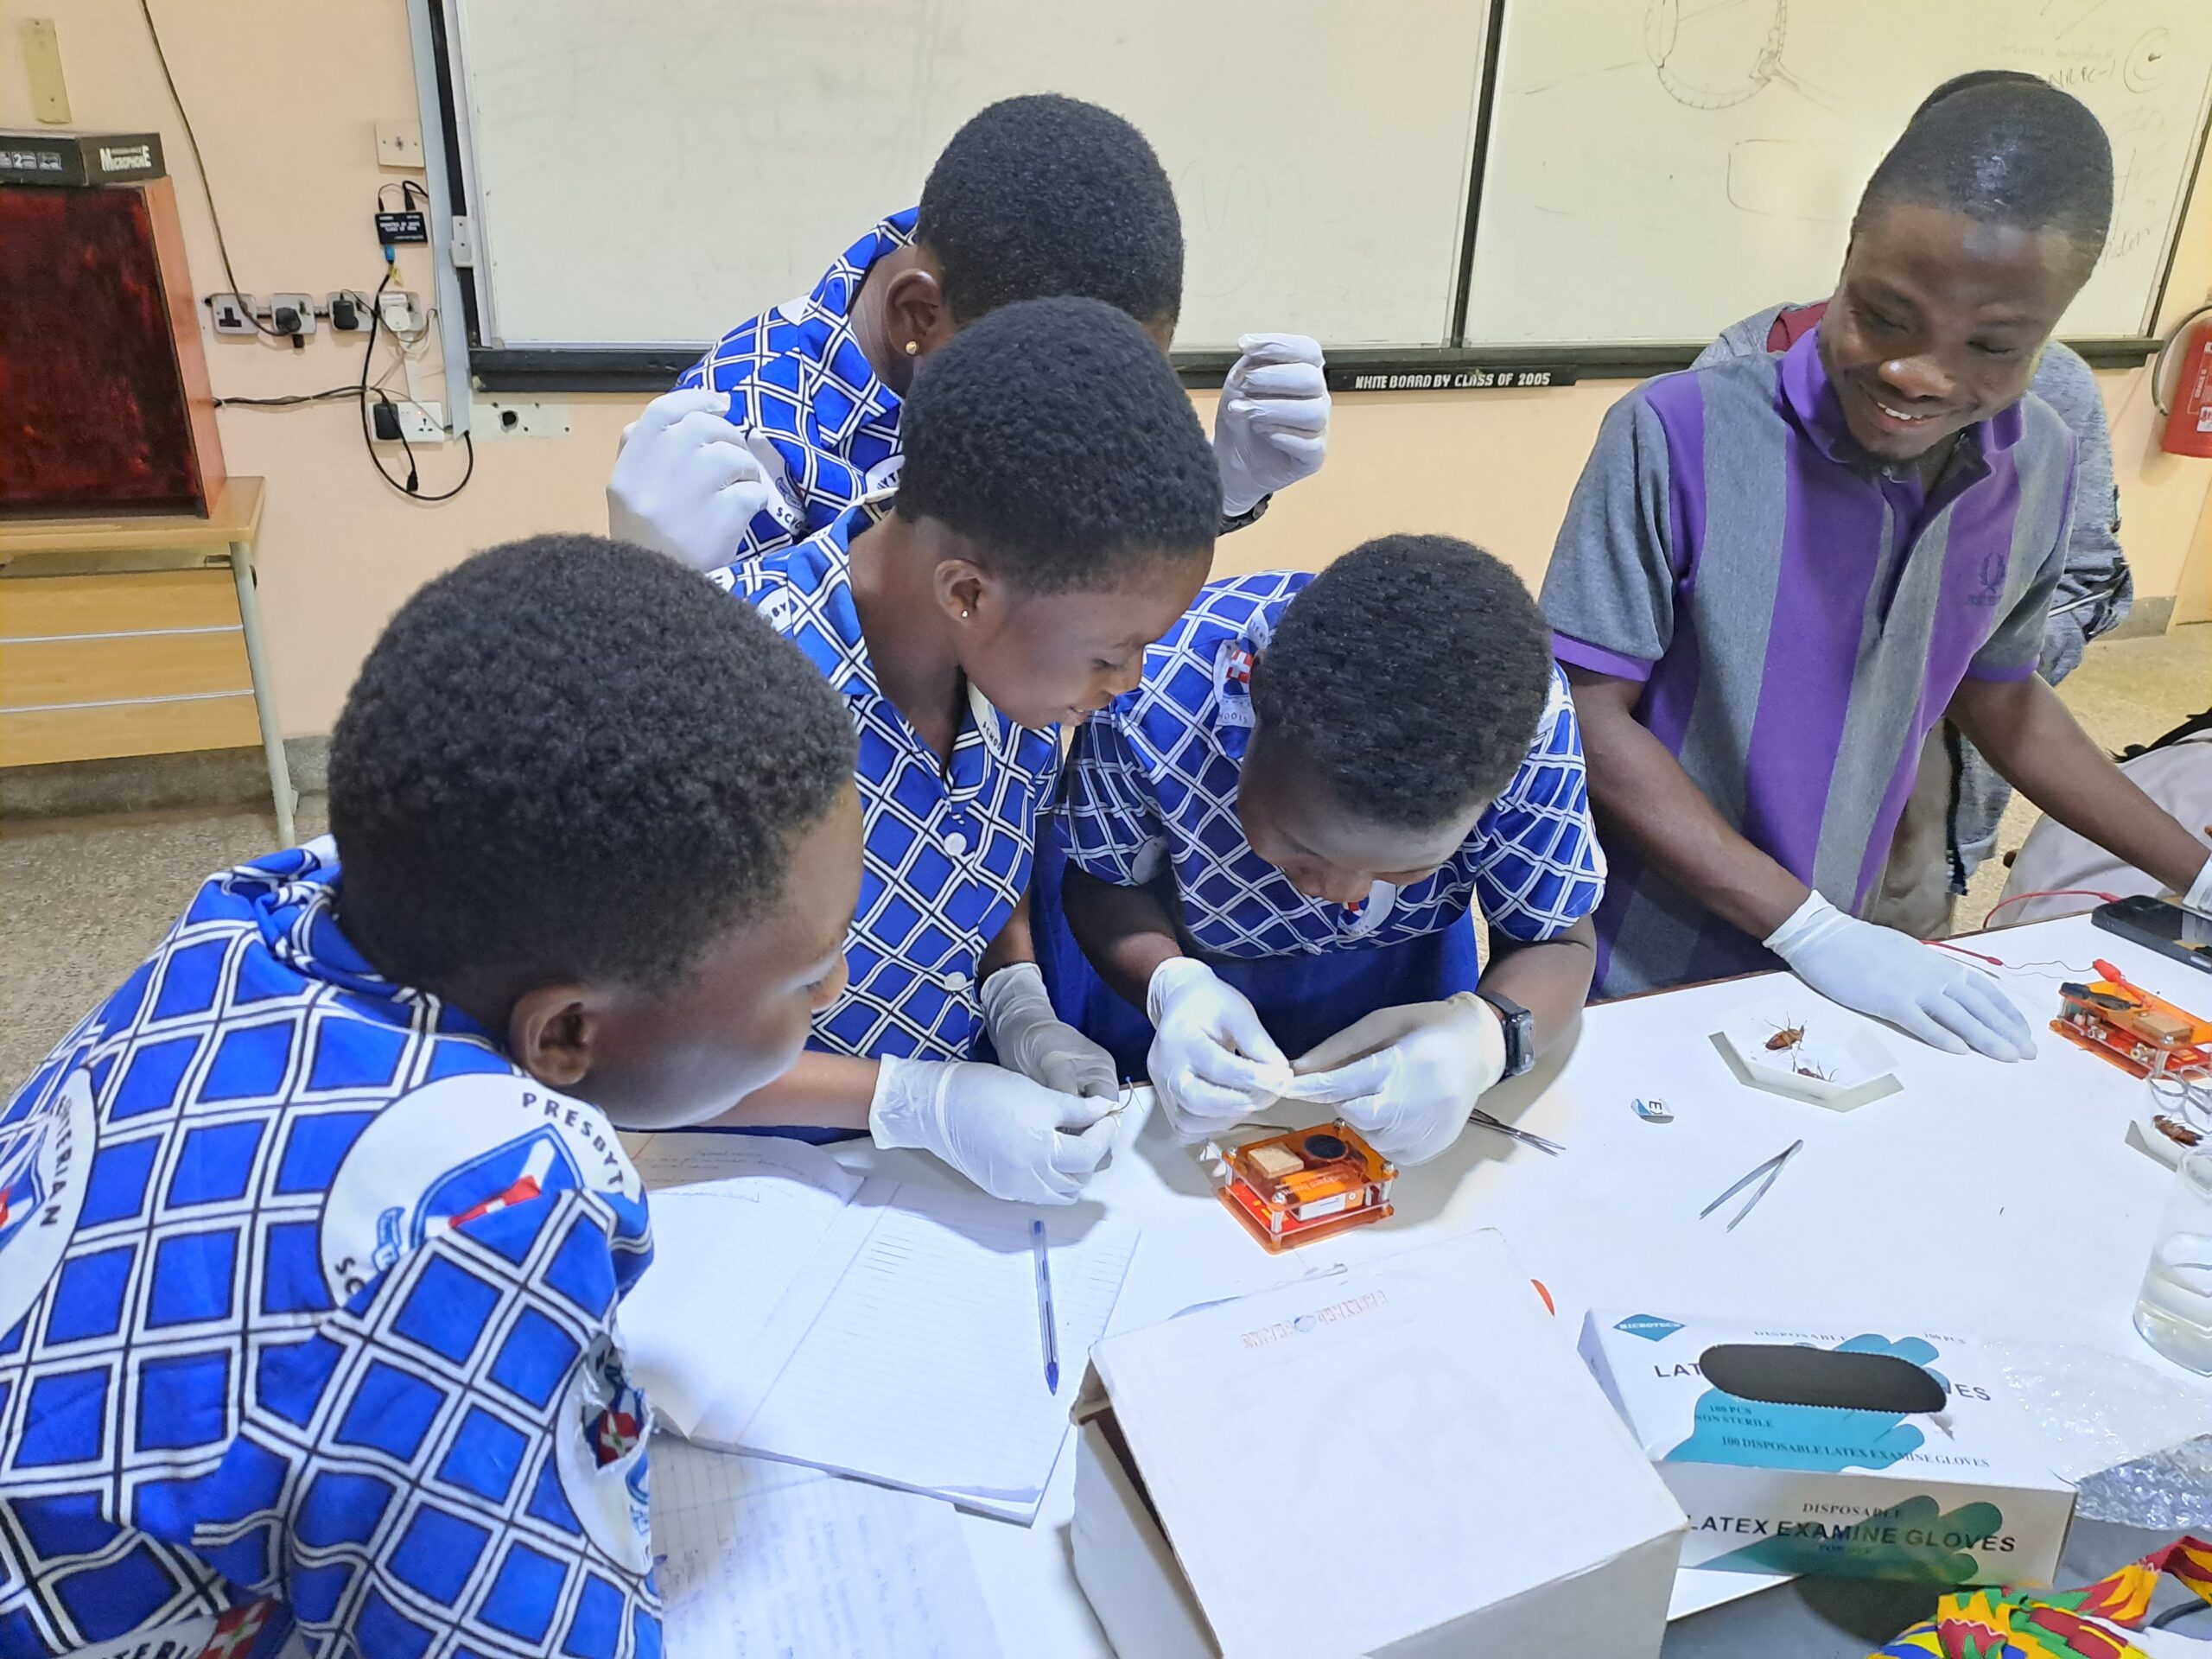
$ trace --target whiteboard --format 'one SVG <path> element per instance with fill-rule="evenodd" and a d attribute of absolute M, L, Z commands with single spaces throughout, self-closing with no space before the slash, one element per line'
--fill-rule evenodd
<path fill-rule="evenodd" d="M 1470 344 L 1705 341 L 1730 322 L 1776 302 L 1818 299 L 1832 292 L 1861 187 L 1919 100 L 1945 78 L 1978 67 L 2017 68 L 2044 76 L 2084 101 L 2112 137 L 2116 172 L 2115 217 L 2106 255 L 2060 327 L 2069 338 L 2147 333 L 2202 136 L 2212 70 L 2212 4 L 2206 0 L 1501 0 L 1505 8 L 1471 263 L 1465 335 Z"/>
<path fill-rule="evenodd" d="M 1338 346 L 1446 344 L 1464 266 L 1464 226 L 1490 8 L 1468 0 L 446 0 L 464 166 L 471 175 L 481 340 L 493 347 L 696 344 L 811 286 L 836 255 L 887 213 L 914 205 L 928 168 L 952 131 L 986 103 L 1021 92 L 1057 91 L 1106 105 L 1146 131 L 1175 184 L 1189 251 L 1179 348 L 1220 348 L 1257 328 L 1306 332 Z"/>

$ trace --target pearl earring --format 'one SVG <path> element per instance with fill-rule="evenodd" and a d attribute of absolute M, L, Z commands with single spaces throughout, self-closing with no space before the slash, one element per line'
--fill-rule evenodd
<path fill-rule="evenodd" d="M 973 612 L 971 607 L 963 607 L 961 615 L 961 620 L 964 621 L 972 619 Z"/>
<path fill-rule="evenodd" d="M 919 346 L 918 340 L 909 340 L 905 346 L 906 355 L 913 356 L 918 356 L 919 353 Z"/>

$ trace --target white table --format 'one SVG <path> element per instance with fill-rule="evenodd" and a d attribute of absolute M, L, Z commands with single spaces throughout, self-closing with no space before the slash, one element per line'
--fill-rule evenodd
<path fill-rule="evenodd" d="M 1566 1144 L 1557 1159 L 1475 1128 L 1440 1160 L 1401 1177 L 1392 1219 L 1279 1257 L 1268 1256 L 1219 1205 L 1193 1157 L 1152 1122 L 1089 1189 L 1099 1211 L 1135 1218 L 1144 1230 L 1112 1328 L 1148 1325 L 1197 1303 L 1478 1227 L 1497 1227 L 1552 1294 L 1570 1340 L 1589 1306 L 1863 1323 L 1869 1330 L 1929 1326 L 1987 1337 L 2076 1344 L 2139 1360 L 2203 1388 L 2212 1423 L 2212 1386 L 2164 1362 L 2135 1335 L 2129 1319 L 2172 1173 L 2125 1141 L 2144 1084 L 2049 1031 L 2060 977 L 2094 977 L 2049 969 L 1999 976 L 2039 1033 L 2037 1058 L 2018 1066 L 1948 1055 L 1896 1036 L 1903 1092 L 1846 1114 L 1792 1102 L 1738 1084 L 1707 1039 L 1726 1009 L 1784 995 L 1815 1019 L 1827 1004 L 1784 976 L 1724 982 L 1589 1009 L 1570 1052 L 1485 1097 L 1492 1112 Z M 1032 1529 L 966 1515 L 962 1522 L 1008 1656 L 1105 1656 L 1109 1651 L 1072 1575 L 1069 1549 L 1074 1457 L 1070 1442 Z M 2114 961 L 2137 983 L 2194 1009 L 2212 1008 L 2212 976 L 2131 944 L 2076 918 L 1983 935 L 1968 944 L 2010 963 Z M 1723 1230 L 1734 1203 L 1700 1223 L 1697 1211 L 1740 1175 L 1802 1135 L 1806 1146 L 1733 1234 Z M 844 1154 L 904 1179 L 946 1179 L 943 1167 L 912 1153 Z M 1660 1126 L 1638 1121 L 1629 1104 L 1637 1095 L 1665 1098 L 1677 1120 Z M 1081 1378 L 1078 1363 L 1061 1383 L 1071 1400 Z"/>

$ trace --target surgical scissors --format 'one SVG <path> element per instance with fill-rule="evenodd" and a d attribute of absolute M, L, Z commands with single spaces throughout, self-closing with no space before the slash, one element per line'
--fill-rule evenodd
<path fill-rule="evenodd" d="M 1726 1230 L 1732 1231 L 1765 1195 L 1786 1164 L 1805 1144 L 1800 1138 L 1784 1150 L 1756 1166 L 1726 1189 L 1700 1211 L 1699 1218 L 1702 1220 L 1736 1194 L 1764 1175 L 1764 1179 L 1727 1224 Z"/>
<path fill-rule="evenodd" d="M 1489 1128 L 1554 1156 L 1560 1154 L 1565 1149 L 1561 1144 L 1503 1122 L 1478 1107 L 1471 1111 L 1469 1122 L 1476 1125 Z"/>

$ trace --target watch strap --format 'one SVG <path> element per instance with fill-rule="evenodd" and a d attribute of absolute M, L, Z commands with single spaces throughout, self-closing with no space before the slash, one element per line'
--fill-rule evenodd
<path fill-rule="evenodd" d="M 1506 1043 L 1506 1067 L 1503 1077 L 1515 1077 L 1531 1069 L 1535 1062 L 1533 1019 L 1531 1012 L 1506 996 L 1478 986 L 1471 994 L 1488 1005 L 1498 1014 Z"/>

